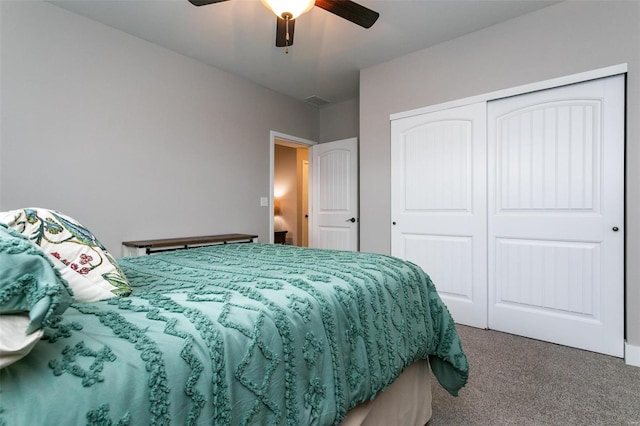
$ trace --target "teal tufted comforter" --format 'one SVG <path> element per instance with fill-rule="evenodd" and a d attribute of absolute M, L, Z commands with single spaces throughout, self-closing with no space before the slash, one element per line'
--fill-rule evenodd
<path fill-rule="evenodd" d="M 74 303 L 64 314 L 61 321 L 45 329 L 45 336 L 27 357 L 0 371 L 0 422 L 9 425 L 128 425 L 195 424 L 235 425 L 250 424 L 325 425 L 338 423 L 350 408 L 373 397 L 395 379 L 408 364 L 428 357 L 437 380 L 454 396 L 467 381 L 468 365 L 452 320 L 427 275 L 414 264 L 386 256 L 362 253 L 318 250 L 266 244 L 230 244 L 119 260 L 121 266 L 134 289 L 132 296 L 91 303 Z"/>

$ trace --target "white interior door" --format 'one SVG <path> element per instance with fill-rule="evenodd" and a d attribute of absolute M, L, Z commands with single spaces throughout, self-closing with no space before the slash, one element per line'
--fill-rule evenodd
<path fill-rule="evenodd" d="M 621 357 L 623 353 L 623 254 L 624 76 L 616 76 L 494 101 L 488 104 L 489 175 L 489 328 Z"/>
<path fill-rule="evenodd" d="M 310 168 L 312 201 L 310 215 L 310 225 L 311 231 L 310 246 L 317 248 L 358 251 L 358 245 L 358 154 L 357 137 L 343 140 L 315 145 L 310 148 L 311 158 Z"/>
<path fill-rule="evenodd" d="M 486 102 L 475 104 L 392 121 L 391 170 L 392 200 L 391 255 L 415 262 L 428 273 L 456 322 L 483 328 L 487 326 L 486 155 Z"/>

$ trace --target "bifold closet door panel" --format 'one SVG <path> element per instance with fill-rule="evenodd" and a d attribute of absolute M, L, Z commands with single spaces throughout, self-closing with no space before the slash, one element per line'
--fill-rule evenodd
<path fill-rule="evenodd" d="M 488 238 L 489 328 L 620 357 L 623 353 L 624 165 L 624 75 L 601 79 L 488 102 Z"/>
<path fill-rule="evenodd" d="M 422 267 L 431 277 L 456 322 L 483 328 L 487 325 L 486 176 L 486 102 L 392 121 L 391 173 L 392 199 L 391 254 L 411 261 Z"/>

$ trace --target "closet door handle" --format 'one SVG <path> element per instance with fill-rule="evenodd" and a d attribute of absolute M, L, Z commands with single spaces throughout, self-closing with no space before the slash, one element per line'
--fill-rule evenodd
<path fill-rule="evenodd" d="M 353 217 L 351 218 L 346 220 L 346 222 L 348 222 L 355 223 L 356 221 L 357 220 Z"/>

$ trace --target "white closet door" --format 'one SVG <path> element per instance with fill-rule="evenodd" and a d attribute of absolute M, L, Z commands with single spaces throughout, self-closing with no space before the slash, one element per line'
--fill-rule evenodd
<path fill-rule="evenodd" d="M 487 326 L 486 187 L 486 102 L 392 121 L 391 179 L 392 189 L 392 219 L 391 252 L 393 256 L 409 260 L 422 267 L 430 276 L 456 322 L 483 328 Z"/>
<path fill-rule="evenodd" d="M 623 255 L 624 76 L 616 76 L 489 102 L 488 106 L 489 294 L 489 328 L 620 357 L 623 353 Z"/>

